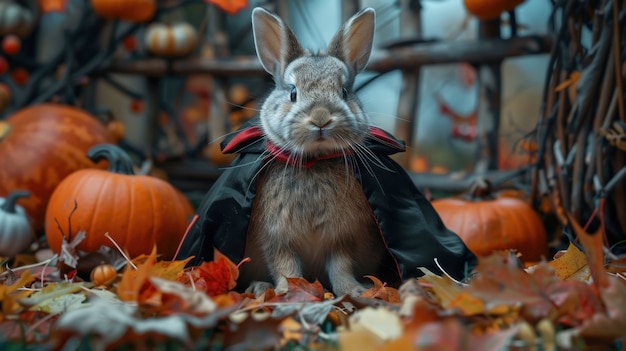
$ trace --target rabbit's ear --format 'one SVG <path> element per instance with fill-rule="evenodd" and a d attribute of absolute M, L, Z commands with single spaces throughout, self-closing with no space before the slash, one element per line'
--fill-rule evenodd
<path fill-rule="evenodd" d="M 335 35 L 331 41 L 328 48 L 328 53 L 342 60 L 353 70 L 352 74 L 356 74 L 363 70 L 367 64 L 372 50 L 375 26 L 375 10 L 371 8 L 365 8 L 350 18 Z"/>
<path fill-rule="evenodd" d="M 282 75 L 287 64 L 303 54 L 303 50 L 295 35 L 287 25 L 276 15 L 262 8 L 258 7 L 253 10 L 252 15 L 253 36 L 257 55 L 262 65 L 266 71 L 274 76 L 278 75 Z"/>

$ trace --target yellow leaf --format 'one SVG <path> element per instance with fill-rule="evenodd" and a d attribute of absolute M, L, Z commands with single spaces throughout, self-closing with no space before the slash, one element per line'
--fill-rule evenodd
<path fill-rule="evenodd" d="M 555 269 L 555 273 L 560 279 L 565 280 L 572 279 L 576 277 L 581 278 L 581 275 L 589 277 L 589 269 L 585 253 L 580 250 L 574 245 L 571 242 L 564 254 L 549 262 L 548 265 Z M 582 280 L 586 280 L 583 276 Z"/>
<path fill-rule="evenodd" d="M 448 277 L 449 276 L 439 276 L 429 271 L 428 269 L 421 267 L 420 269 L 424 274 L 424 276 L 418 278 L 418 281 L 428 283 L 438 299 L 441 306 L 446 308 L 463 293 L 462 286 Z"/>
<path fill-rule="evenodd" d="M 577 71 L 573 72 L 572 72 L 568 78 L 555 87 L 555 92 L 558 92 L 567 88 L 571 86 L 575 86 L 580 78 L 581 77 L 581 73 Z"/>
<path fill-rule="evenodd" d="M 152 276 L 157 277 L 168 280 L 176 280 L 177 276 L 183 271 L 186 265 L 190 260 L 195 257 L 191 256 L 186 259 L 182 260 L 172 261 L 159 261 L 154 265 L 153 270 Z"/>
<path fill-rule="evenodd" d="M 51 283 L 47 285 L 39 291 L 34 293 L 28 298 L 18 300 L 21 305 L 25 306 L 34 311 L 42 311 L 48 313 L 58 313 L 72 308 L 81 303 L 85 298 L 84 293 L 76 294 L 76 292 L 82 291 L 82 289 L 87 283 L 64 283 Z"/>
<path fill-rule="evenodd" d="M 20 288 L 33 281 L 35 278 L 29 271 L 25 271 L 15 283 L 10 285 L 0 285 L 0 302 L 4 300 L 5 297 L 11 294 Z"/>

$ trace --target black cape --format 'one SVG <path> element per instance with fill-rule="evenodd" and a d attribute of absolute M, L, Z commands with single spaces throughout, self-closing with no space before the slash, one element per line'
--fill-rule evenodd
<path fill-rule="evenodd" d="M 365 144 L 376 155 L 381 164 L 365 161 L 355 156 L 355 175 L 361 184 L 365 195 L 377 220 L 383 240 L 395 265 L 396 277 L 377 277 L 384 281 L 404 280 L 423 275 L 417 267 L 425 267 L 437 274 L 442 273 L 436 262 L 450 275 L 457 279 L 464 279 L 476 265 L 476 258 L 457 235 L 446 228 L 430 203 L 416 187 L 402 167 L 388 156 L 405 150 L 405 144 L 380 129 L 370 126 L 370 135 Z M 254 178 L 269 155 L 268 144 L 256 120 L 246 125 L 221 143 L 223 153 L 238 153 L 237 157 L 215 182 L 204 198 L 197 211 L 200 218 L 192 227 L 185 238 L 177 259 L 196 256 L 189 264 L 197 265 L 204 261 L 212 260 L 214 247 L 236 264 L 243 259 L 247 230 L 256 189 Z"/>

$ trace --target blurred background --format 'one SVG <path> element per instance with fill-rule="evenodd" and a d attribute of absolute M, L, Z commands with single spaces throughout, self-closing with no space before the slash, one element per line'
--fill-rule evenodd
<path fill-rule="evenodd" d="M 22 188 L 35 192 L 33 199 L 23 201 L 31 217 L 40 217 L 53 187 L 78 164 L 67 151 L 52 152 L 64 156 L 64 164 L 48 162 L 50 153 L 37 159 L 21 157 L 37 147 L 51 151 L 86 135 L 66 121 L 51 126 L 48 114 L 68 115 L 58 107 L 78 109 L 107 129 L 105 138 L 121 147 L 132 158 L 137 172 L 165 179 L 196 206 L 234 156 L 221 154 L 219 142 L 255 115 L 273 83 L 256 59 L 251 33 L 251 10 L 260 5 L 280 14 L 308 49 L 323 49 L 343 22 L 364 6 L 377 9 L 375 48 L 366 71 L 358 77 L 355 87 L 371 117 L 371 123 L 388 131 L 407 143 L 407 152 L 394 156 L 431 200 L 456 195 L 471 189 L 477 178 L 487 178 L 498 191 L 510 190 L 540 214 L 549 234 L 558 239 L 569 214 L 591 229 L 606 225 L 609 242 L 621 243 L 626 229 L 624 133 L 626 126 L 623 87 L 624 8 L 620 2 L 545 0 L 298 0 L 1 0 L 0 7 L 0 151 L 8 161 L 0 175 L 0 197 Z M 44 105 L 32 118 L 40 123 L 27 128 L 26 145 L 15 145 L 19 116 L 33 114 L 29 108 Z M 74 135 L 53 134 L 58 143 L 42 146 L 47 130 L 74 130 Z M 49 173 L 70 165 L 64 174 Z M 43 131 L 43 136 L 32 134 L 34 130 Z"/>

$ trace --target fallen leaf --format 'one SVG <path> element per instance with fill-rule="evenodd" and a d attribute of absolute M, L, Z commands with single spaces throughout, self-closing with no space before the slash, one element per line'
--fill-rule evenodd
<path fill-rule="evenodd" d="M 578 334 L 581 336 L 599 338 L 614 338 L 626 336 L 626 284 L 623 279 L 618 278 L 614 276 L 607 275 L 606 285 L 599 288 L 600 294 L 606 310 L 605 311 L 596 313 L 584 322 L 578 330 Z"/>
<path fill-rule="evenodd" d="M 195 257 L 191 256 L 183 260 L 169 261 L 157 261 L 153 268 L 152 276 L 162 278 L 168 280 L 176 280 L 187 264 L 190 260 Z"/>
<path fill-rule="evenodd" d="M 377 278 L 370 275 L 364 276 L 371 280 L 375 285 L 362 293 L 360 297 L 365 298 L 373 298 L 382 300 L 386 302 L 393 303 L 400 303 L 400 298 L 398 290 L 394 288 L 388 286 Z"/>
<path fill-rule="evenodd" d="M 531 274 L 520 267 L 516 258 L 510 254 L 506 256 L 498 254 L 480 257 L 475 269 L 476 275 L 470 282 L 465 292 L 473 298 L 477 298 L 483 301 L 487 311 L 493 311 L 504 306 L 505 313 L 508 308 L 522 308 L 522 313 L 531 320 L 538 320 L 549 315 L 556 315 L 556 309 L 547 293 L 550 285 L 561 281 L 556 276 L 553 269 L 544 263 L 538 264 Z"/>
<path fill-rule="evenodd" d="M 202 291 L 195 290 L 180 283 L 156 277 L 151 277 L 149 281 L 159 293 L 158 307 L 163 310 L 167 310 L 168 314 L 175 313 L 188 313 L 196 315 L 202 315 L 212 313 L 217 309 L 217 305 Z M 139 303 L 143 303 L 140 299 Z"/>
<path fill-rule="evenodd" d="M 41 311 L 50 314 L 54 314 L 78 308 L 86 298 L 82 289 L 86 283 L 63 283 L 50 283 L 40 290 L 30 295 L 30 297 L 18 300 L 20 304 L 28 308 L 32 311 Z"/>
<path fill-rule="evenodd" d="M 154 248 L 146 260 L 142 260 L 143 263 L 138 264 L 135 269 L 128 263 L 119 282 L 116 284 L 116 290 L 119 297 L 122 301 L 137 302 L 142 288 L 152 274 L 152 270 L 156 263 L 156 248 Z"/>
<path fill-rule="evenodd" d="M 270 302 L 320 302 L 324 300 L 324 289 L 320 282 L 316 279 L 312 284 L 305 279 L 301 278 L 286 278 L 288 283 L 288 287 L 286 293 L 275 296 Z"/>
<path fill-rule="evenodd" d="M 604 228 L 601 224 L 595 233 L 591 234 L 587 233 L 578 223 L 572 215 L 568 214 L 569 223 L 580 242 L 587 258 L 587 260 L 594 283 L 598 288 L 602 287 L 606 287 L 608 283 L 604 259 L 604 249 L 603 238 Z"/>
<path fill-rule="evenodd" d="M 128 333 L 132 333 L 135 337 L 143 335 L 150 339 L 154 334 L 167 337 L 184 342 L 189 346 L 189 335 L 187 323 L 183 317 L 179 315 L 156 318 L 150 318 L 142 319 L 138 314 L 138 306 L 122 302 L 114 303 L 109 300 L 94 297 L 88 306 L 63 313 L 54 325 L 53 335 L 56 343 L 56 349 L 60 349 L 73 337 L 83 338 L 89 335 L 89 340 L 93 349 L 107 349 L 112 345 L 121 341 Z"/>
<path fill-rule="evenodd" d="M 570 243 L 566 251 L 547 264 L 555 269 L 555 273 L 560 279 L 565 280 L 569 279 L 584 280 L 590 275 L 586 255 L 574 245 Z"/>
<path fill-rule="evenodd" d="M 214 250 L 214 260 L 209 262 L 204 262 L 200 265 L 184 271 L 178 274 L 177 280 L 186 285 L 193 285 L 196 289 L 204 291 L 210 296 L 215 296 L 227 293 L 235 287 L 239 272 L 237 266 L 225 256 L 217 250 Z"/>

